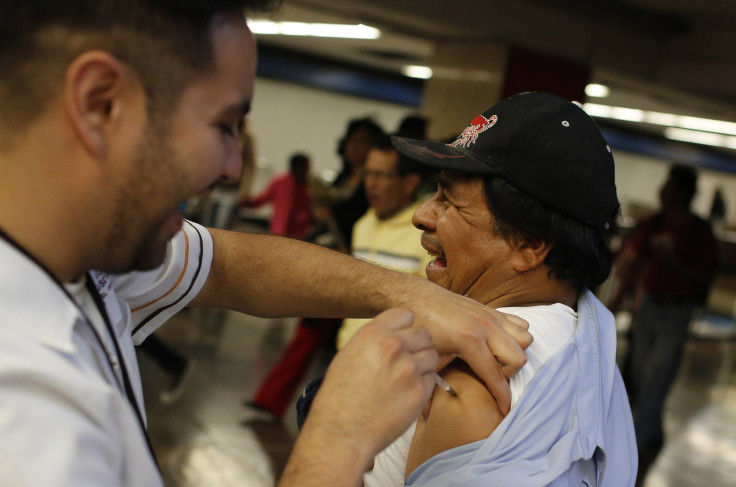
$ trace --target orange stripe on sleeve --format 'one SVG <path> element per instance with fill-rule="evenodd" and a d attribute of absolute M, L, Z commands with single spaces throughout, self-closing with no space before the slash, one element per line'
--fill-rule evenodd
<path fill-rule="evenodd" d="M 185 257 L 184 266 L 178 279 L 172 288 L 164 294 L 158 298 L 150 302 L 135 308 L 130 311 L 135 312 L 139 310 L 143 309 L 156 303 L 164 298 L 173 292 L 179 285 L 183 279 L 186 271 L 188 267 L 189 247 L 189 241 L 187 233 L 182 229 L 184 233 L 185 241 Z"/>

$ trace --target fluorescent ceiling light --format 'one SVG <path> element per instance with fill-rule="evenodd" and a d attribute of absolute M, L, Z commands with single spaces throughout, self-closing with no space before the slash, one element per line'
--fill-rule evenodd
<path fill-rule="evenodd" d="M 607 86 L 600 84 L 593 83 L 586 85 L 585 90 L 586 95 L 592 97 L 606 97 L 610 94 L 610 90 Z"/>
<path fill-rule="evenodd" d="M 651 124 L 676 127 L 678 124 L 680 116 L 672 114 L 666 113 L 647 111 L 645 113 L 645 117 L 644 121 Z"/>
<path fill-rule="evenodd" d="M 736 136 L 736 123 L 732 122 L 695 117 L 650 111 L 646 111 L 598 104 L 586 103 L 584 106 L 585 111 L 592 116 L 639 122 L 644 122 L 652 124 L 691 130 Z"/>
<path fill-rule="evenodd" d="M 689 129 L 710 132 L 733 135 L 736 135 L 736 123 L 724 121 L 705 119 L 696 117 L 684 116 L 680 116 L 678 126 Z"/>
<path fill-rule="evenodd" d="M 667 127 L 664 131 L 664 136 L 670 139 L 693 143 L 736 149 L 736 123 L 681 115 L 596 104 L 587 103 L 582 107 L 591 116 L 596 117 L 648 123 Z"/>
<path fill-rule="evenodd" d="M 588 103 L 583 104 L 583 108 L 588 115 L 597 117 L 606 118 L 611 118 L 612 107 L 605 105 L 596 104 Z"/>
<path fill-rule="evenodd" d="M 665 137 L 675 140 L 700 144 L 715 146 L 736 148 L 736 137 L 700 131 L 669 127 L 664 130 Z"/>
<path fill-rule="evenodd" d="M 644 121 L 645 116 L 644 111 L 637 109 L 626 108 L 620 107 L 612 107 L 612 109 L 610 117 L 616 119 L 620 120 L 636 122 L 640 122 Z"/>
<path fill-rule="evenodd" d="M 379 29 L 361 24 L 336 24 L 314 23 L 292 22 L 277 22 L 261 20 L 248 20 L 248 26 L 254 34 L 273 35 L 307 36 L 341 38 L 364 39 L 376 39 L 380 37 L 381 33 Z"/>
<path fill-rule="evenodd" d="M 280 25 L 274 22 L 270 21 L 248 20 L 247 23 L 251 31 L 255 34 L 262 34 L 275 35 L 281 33 L 281 29 Z"/>
<path fill-rule="evenodd" d="M 432 77 L 433 73 L 432 69 L 426 66 L 410 65 L 405 65 L 402 69 L 402 73 L 406 76 L 414 78 L 424 79 L 428 79 Z"/>

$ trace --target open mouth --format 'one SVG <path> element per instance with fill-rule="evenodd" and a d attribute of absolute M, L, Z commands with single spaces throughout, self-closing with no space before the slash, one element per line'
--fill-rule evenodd
<path fill-rule="evenodd" d="M 447 261 L 443 250 L 436 238 L 430 237 L 425 234 L 422 236 L 421 243 L 422 247 L 427 251 L 429 255 L 436 258 L 430 262 L 428 266 L 437 267 L 441 267 L 443 268 L 447 266 Z"/>
<path fill-rule="evenodd" d="M 429 263 L 429 266 L 446 268 L 447 266 L 447 262 L 446 258 L 438 256 L 434 260 Z"/>

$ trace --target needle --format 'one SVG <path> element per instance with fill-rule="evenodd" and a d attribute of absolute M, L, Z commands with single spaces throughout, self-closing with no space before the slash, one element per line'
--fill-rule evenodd
<path fill-rule="evenodd" d="M 457 397 L 457 394 L 455 390 L 441 377 L 436 373 L 435 374 L 435 382 L 437 386 L 438 386 L 453 396 Z"/>

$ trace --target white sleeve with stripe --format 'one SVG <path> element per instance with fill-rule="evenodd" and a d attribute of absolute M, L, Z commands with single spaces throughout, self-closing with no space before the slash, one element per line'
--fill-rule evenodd
<path fill-rule="evenodd" d="M 181 231 L 169 242 L 164 263 L 159 268 L 149 271 L 134 272 L 113 277 L 113 284 L 117 297 L 126 303 L 130 310 L 131 322 L 131 331 L 134 343 L 138 345 L 148 336 L 184 307 L 199 293 L 209 275 L 213 252 L 212 238 L 207 229 L 198 224 L 185 220 Z"/>

